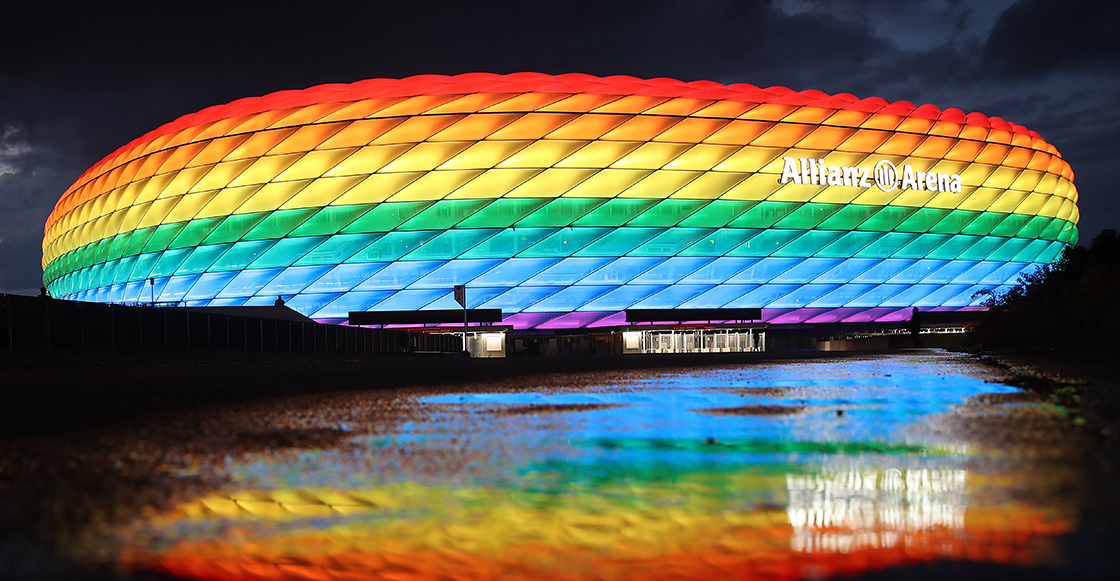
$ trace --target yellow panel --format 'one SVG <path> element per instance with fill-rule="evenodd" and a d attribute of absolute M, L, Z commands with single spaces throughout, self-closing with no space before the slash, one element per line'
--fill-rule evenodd
<path fill-rule="evenodd" d="M 642 180 L 623 192 L 619 197 L 626 198 L 645 198 L 662 199 L 668 197 L 690 182 L 699 177 L 703 173 L 692 171 L 674 171 L 660 170 L 652 173 Z"/>
<path fill-rule="evenodd" d="M 835 186 L 824 187 L 824 189 L 810 200 L 811 202 L 818 203 L 849 204 L 862 193 L 862 188 L 855 187 Z"/>
<path fill-rule="evenodd" d="M 505 197 L 557 197 L 597 171 L 592 169 L 577 169 L 551 168 L 542 172 L 508 193 Z"/>
<path fill-rule="evenodd" d="M 899 196 L 900 191 L 896 189 L 890 192 L 885 192 L 876 187 L 871 187 L 863 190 L 851 203 L 861 205 L 883 206 L 891 204 L 892 201 Z"/>
<path fill-rule="evenodd" d="M 127 210 L 121 210 L 113 213 L 108 216 L 105 223 L 105 232 L 106 236 L 110 236 L 115 235 L 121 232 L 120 227 L 127 213 Z"/>
<path fill-rule="evenodd" d="M 998 166 L 977 163 L 973 163 L 968 165 L 965 169 L 960 172 L 963 184 L 977 186 L 981 185 L 995 170 Z"/>
<path fill-rule="evenodd" d="M 919 207 L 927 205 L 939 193 L 922 190 L 907 189 L 909 190 L 896 190 L 890 194 L 894 197 L 891 204 L 894 205 L 913 207 Z M 964 199 L 962 194 L 953 194 L 955 200 L 954 204 Z"/>
<path fill-rule="evenodd" d="M 673 193 L 671 197 L 687 199 L 714 199 L 718 198 L 730 189 L 745 180 L 748 176 L 742 173 L 722 172 L 706 172 Z"/>
<path fill-rule="evenodd" d="M 1076 222 L 1076 206 L 1072 201 L 1066 200 L 1063 204 L 1057 215 L 1055 217 L 1063 220 Z"/>
<path fill-rule="evenodd" d="M 419 179 L 413 182 L 396 193 L 388 200 L 393 202 L 402 201 L 439 200 L 482 172 L 481 170 L 453 170 L 428 172 Z"/>
<path fill-rule="evenodd" d="M 596 113 L 623 113 L 636 114 L 641 113 L 653 107 L 669 100 L 669 97 L 661 97 L 641 95 L 627 95 L 594 109 Z"/>
<path fill-rule="evenodd" d="M 646 111 L 645 114 L 650 115 L 661 115 L 684 116 L 691 115 L 703 108 L 709 106 L 714 101 L 705 99 L 704 100 L 698 99 L 678 97 L 669 100 Z"/>
<path fill-rule="evenodd" d="M 1050 173 L 1044 173 L 1039 183 L 1035 186 L 1035 190 L 1040 192 L 1053 194 L 1055 191 L 1058 184 L 1059 177 Z"/>
<path fill-rule="evenodd" d="M 151 202 L 135 205 L 126 210 L 125 217 L 121 220 L 121 224 L 120 228 L 122 232 L 135 230 L 141 219 L 146 213 Z"/>
<path fill-rule="evenodd" d="M 737 151 L 742 148 L 735 146 L 698 144 L 665 165 L 665 169 L 678 170 L 696 170 L 705 171 L 710 169 Z"/>
<path fill-rule="evenodd" d="M 147 206 L 147 212 L 139 222 L 136 228 L 143 228 L 162 224 L 166 215 L 167 215 L 179 200 L 179 196 L 162 199 L 158 199 Z"/>
<path fill-rule="evenodd" d="M 787 116 L 798 108 L 798 106 L 777 104 L 764 103 L 753 108 L 743 115 L 742 118 L 767 121 L 778 121 Z"/>
<path fill-rule="evenodd" d="M 496 166 L 510 156 L 534 142 L 528 141 L 482 141 L 474 144 L 440 165 L 437 169 L 488 169 Z"/>
<path fill-rule="evenodd" d="M 837 111 L 833 109 L 817 107 L 803 106 L 792 112 L 783 119 L 784 122 L 799 123 L 805 123 L 817 125 L 833 115 Z"/>
<path fill-rule="evenodd" d="M 326 206 L 342 195 L 351 188 L 363 180 L 364 176 L 347 176 L 335 178 L 320 178 L 315 180 L 282 205 L 280 209 L 315 207 Z"/>
<path fill-rule="evenodd" d="M 260 185 L 221 189 L 210 201 L 207 205 L 200 209 L 195 218 L 199 219 L 230 215 L 250 197 L 263 187 Z"/>
<path fill-rule="evenodd" d="M 976 161 L 980 163 L 984 163 L 994 165 L 1000 165 L 1010 151 L 1010 147 L 998 144 L 989 143 L 977 154 Z"/>
<path fill-rule="evenodd" d="M 807 125 L 779 123 L 767 131 L 751 142 L 752 146 L 775 147 L 791 147 L 811 132 L 814 128 L 814 126 Z"/>
<path fill-rule="evenodd" d="M 643 144 L 612 164 L 610 167 L 630 169 L 657 169 L 691 147 L 687 144 L 665 143 L 651 143 Z"/>
<path fill-rule="evenodd" d="M 900 155 L 909 156 L 926 136 L 902 133 L 894 133 L 883 144 L 876 148 L 875 153 L 886 155 Z"/>
<path fill-rule="evenodd" d="M 175 176 L 163 189 L 159 194 L 159 198 L 165 198 L 184 194 L 201 179 L 210 170 L 212 166 L 206 166 L 180 170 Z"/>
<path fill-rule="evenodd" d="M 1044 174 L 1042 172 L 1030 170 L 1024 170 L 1008 188 L 1011 189 L 1025 191 L 1030 191 L 1035 190 L 1041 179 Z"/>
<path fill-rule="evenodd" d="M 766 199 L 777 191 L 780 186 L 777 175 L 765 173 L 757 173 L 752 175 L 722 195 L 720 199 L 743 200 L 762 200 Z"/>
<path fill-rule="evenodd" d="M 640 180 L 651 174 L 652 170 L 603 169 L 564 193 L 564 197 L 614 197 Z"/>
<path fill-rule="evenodd" d="M 215 190 L 207 192 L 188 194 L 182 197 L 177 205 L 167 215 L 164 222 L 169 223 L 189 220 L 195 217 L 199 210 L 214 198 L 217 193 Z"/>
<path fill-rule="evenodd" d="M 943 209 L 956 209 L 961 201 L 961 194 L 946 192 L 941 192 L 933 195 L 933 197 L 924 205 L 927 207 Z"/>
<path fill-rule="evenodd" d="M 346 121 L 366 118 L 381 110 L 393 104 L 401 101 L 404 97 L 395 97 L 386 99 L 368 99 L 352 102 L 337 110 L 323 117 L 319 122 L 342 121 Z"/>
<path fill-rule="evenodd" d="M 929 132 L 936 121 L 933 120 L 915 117 L 907 117 L 900 122 L 896 129 L 898 131 L 924 134 Z"/>
<path fill-rule="evenodd" d="M 1041 210 L 1051 196 L 1035 193 L 1033 193 L 1026 196 L 1023 202 L 1014 209 L 1015 213 L 1034 216 L 1039 214 Z"/>
<path fill-rule="evenodd" d="M 568 156 L 554 165 L 558 167 L 573 167 L 602 168 L 618 160 L 638 147 L 640 143 L 608 141 L 599 141 L 591 143 Z"/>
<path fill-rule="evenodd" d="M 348 124 L 344 122 L 335 122 L 337 123 L 307 125 L 300 127 L 292 134 L 282 141 L 274 148 L 267 153 L 270 155 L 280 155 L 290 153 L 305 152 L 313 150 L 331 136 L 342 130 Z"/>
<path fill-rule="evenodd" d="M 540 93 L 525 93 L 503 100 L 484 109 L 488 112 L 523 112 L 536 111 L 547 105 L 558 101 L 567 97 L 567 94 Z"/>
<path fill-rule="evenodd" d="M 624 123 L 602 135 L 601 139 L 607 140 L 644 142 L 652 139 L 656 136 L 675 124 L 681 122 L 682 118 L 670 117 L 658 117 L 636 116 L 631 118 Z"/>
<path fill-rule="evenodd" d="M 408 118 L 401 123 L 375 139 L 372 144 L 414 143 L 423 141 L 454 123 L 464 118 L 464 115 L 427 115 Z"/>
<path fill-rule="evenodd" d="M 718 101 L 694 113 L 694 117 L 735 118 L 741 116 L 758 105 L 758 103 L 727 100 L 722 101 Z"/>
<path fill-rule="evenodd" d="M 403 122 L 405 118 L 389 118 L 385 119 L 364 119 L 347 124 L 343 129 L 336 133 L 321 144 L 318 149 L 357 147 L 365 146 L 381 135 Z"/>
<path fill-rule="evenodd" d="M 429 171 L 440 165 L 468 147 L 470 142 L 425 142 L 417 145 L 387 164 L 378 171 L 383 172 L 416 171 Z"/>
<path fill-rule="evenodd" d="M 569 141 L 548 139 L 535 142 L 501 162 L 497 167 L 510 168 L 546 168 L 552 166 L 578 149 L 586 145 L 588 141 Z"/>
<path fill-rule="evenodd" d="M 249 135 L 236 135 L 214 139 L 195 157 L 192 163 L 197 165 L 217 163 L 223 160 L 234 150 L 249 138 Z"/>
<path fill-rule="evenodd" d="M 967 195 L 968 188 L 964 188 L 967 196 L 958 203 L 956 207 L 963 210 L 976 211 L 983 211 L 991 205 L 1004 191 L 991 188 L 976 188 L 972 191 L 971 195 Z"/>
<path fill-rule="evenodd" d="M 831 151 L 835 149 L 843 142 L 852 136 L 856 131 L 855 129 L 827 126 L 820 126 L 796 144 L 797 148 L 825 151 Z"/>
<path fill-rule="evenodd" d="M 380 111 L 376 115 L 377 117 L 408 116 L 420 115 L 428 112 L 441 105 L 446 104 L 459 99 L 462 95 L 447 94 L 449 95 L 420 95 L 407 98 Z"/>
<path fill-rule="evenodd" d="M 995 170 L 981 185 L 985 187 L 1004 189 L 1008 188 L 1018 176 L 1022 170 L 1016 168 L 1000 167 Z"/>
<path fill-rule="evenodd" d="M 600 138 L 602 135 L 633 117 L 625 115 L 586 114 L 580 116 L 548 135 L 548 139 L 559 140 L 571 139 L 578 140 L 594 140 Z"/>
<path fill-rule="evenodd" d="M 297 153 L 285 155 L 264 157 L 257 159 L 235 179 L 230 182 L 230 186 L 237 186 L 259 184 L 271 181 L 284 170 L 298 160 L 303 155 Z"/>
<path fill-rule="evenodd" d="M 477 199 L 496 198 L 502 196 L 541 172 L 541 169 L 490 169 L 451 193 L 447 199 Z"/>
<path fill-rule="evenodd" d="M 157 173 L 161 173 L 178 170 L 188 166 L 191 159 L 206 146 L 203 142 L 198 144 L 190 144 L 176 148 L 167 158 L 157 171 Z"/>
<path fill-rule="evenodd" d="M 116 199 L 115 210 L 123 209 L 133 204 L 144 188 L 150 180 L 150 178 L 133 182 L 122 189 Z"/>
<path fill-rule="evenodd" d="M 928 171 L 939 173 L 955 174 L 959 174 L 968 168 L 970 164 L 958 161 L 954 161 L 940 160 L 933 164 Z"/>
<path fill-rule="evenodd" d="M 963 127 L 961 124 L 944 121 L 936 121 L 928 132 L 929 134 L 954 138 L 959 135 Z"/>
<path fill-rule="evenodd" d="M 368 146 L 362 148 L 355 153 L 340 162 L 323 175 L 327 176 L 358 175 L 366 175 L 377 171 L 396 158 L 413 147 L 413 144 L 397 144 L 393 145 Z"/>
<path fill-rule="evenodd" d="M 698 143 L 730 123 L 730 121 L 722 119 L 694 118 L 686 118 L 674 125 L 655 137 L 655 141 L 689 143 Z"/>
<path fill-rule="evenodd" d="M 320 177 L 344 159 L 354 153 L 357 149 L 332 149 L 334 150 L 313 151 L 305 155 L 278 175 L 274 180 L 279 181 Z"/>
<path fill-rule="evenodd" d="M 777 160 L 779 164 L 778 172 L 781 172 L 780 159 L 787 150 L 783 148 L 747 147 L 741 149 L 717 165 L 713 169 L 721 171 L 733 171 L 753 173 L 759 171 Z"/>
<path fill-rule="evenodd" d="M 807 202 L 819 194 L 826 186 L 800 185 L 791 182 L 780 186 L 771 194 L 764 199 L 774 201 L 799 202 Z M 776 179 L 772 183 L 776 184 Z"/>
<path fill-rule="evenodd" d="M 733 120 L 703 140 L 704 143 L 732 145 L 744 145 L 750 142 L 766 131 L 774 127 L 775 123 L 762 121 L 738 120 Z"/>
<path fill-rule="evenodd" d="M 1020 204 L 1025 200 L 1028 194 L 1021 192 L 1013 192 L 1005 191 L 1000 194 L 986 210 L 1003 213 L 1010 213 Z"/>
<path fill-rule="evenodd" d="M 539 139 L 576 118 L 577 114 L 557 113 L 528 113 L 490 135 L 488 139 L 497 140 L 507 139 L 514 140 Z"/>
<path fill-rule="evenodd" d="M 216 190 L 227 186 L 232 180 L 253 163 L 253 160 L 245 160 L 223 162 L 216 165 L 201 179 L 187 191 L 194 192 Z"/>
<path fill-rule="evenodd" d="M 295 132 L 295 128 L 287 128 L 283 129 L 259 132 L 253 134 L 244 142 L 228 154 L 225 159 L 229 160 L 251 158 L 259 158 L 289 136 Z"/>
<path fill-rule="evenodd" d="M 266 211 L 272 211 L 278 208 L 303 188 L 309 184 L 312 180 L 298 180 L 286 182 L 273 182 L 266 184 L 249 197 L 235 210 L 234 214 L 241 214 Z"/>
<path fill-rule="evenodd" d="M 430 141 L 477 141 L 485 138 L 501 128 L 521 117 L 521 114 L 511 113 L 504 114 L 474 114 L 466 117 L 429 138 Z"/>
<path fill-rule="evenodd" d="M 985 141 L 989 132 L 989 129 L 978 125 L 970 125 L 966 124 L 961 130 L 959 137 L 961 139 L 967 139 L 981 141 L 981 142 Z"/>
<path fill-rule="evenodd" d="M 380 203 L 404 187 L 423 176 L 425 172 L 412 172 L 410 173 L 375 174 L 369 176 L 330 204 L 334 205 Z"/>
<path fill-rule="evenodd" d="M 541 111 L 586 112 L 621 98 L 617 95 L 597 94 L 582 93 L 573 95 L 547 106 L 541 108 Z"/>
<path fill-rule="evenodd" d="M 936 136 L 929 136 L 914 151 L 911 155 L 921 157 L 940 159 L 955 145 L 956 140 L 951 138 Z"/>

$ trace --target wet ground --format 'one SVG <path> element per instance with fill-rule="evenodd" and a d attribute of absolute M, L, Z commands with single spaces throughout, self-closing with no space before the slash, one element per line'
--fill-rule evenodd
<path fill-rule="evenodd" d="M 90 412 L 114 417 L 109 423 L 92 416 L 69 431 L 21 420 L 19 433 L 5 434 L 0 464 L 0 578 L 370 579 L 787 579 L 873 576 L 932 578 L 1112 578 L 1115 565 L 1113 468 L 1055 404 L 1009 385 L 1007 371 L 958 354 L 917 349 L 890 354 L 757 360 L 696 367 L 487 376 L 486 382 L 363 390 L 351 370 L 346 391 L 194 405 L 187 409 L 144 407 L 141 416 L 115 415 L 91 403 Z M 281 368 L 230 369 L 243 382 L 309 382 L 309 377 Z M 375 366 L 366 366 L 371 386 L 381 386 Z M 331 368 L 321 368 L 322 385 L 331 388 Z M 445 362 L 446 369 L 466 369 L 473 362 Z"/>

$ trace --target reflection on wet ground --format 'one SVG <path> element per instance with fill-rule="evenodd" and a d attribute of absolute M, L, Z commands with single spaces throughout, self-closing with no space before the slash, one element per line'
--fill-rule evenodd
<path fill-rule="evenodd" d="M 245 435 L 282 443 L 265 451 L 197 459 L 178 473 L 219 472 L 228 477 L 220 488 L 114 529 L 120 569 L 202 579 L 627 579 L 822 578 L 946 560 L 1061 569 L 1066 564 L 1060 538 L 1077 527 L 1075 499 L 1062 493 L 1065 474 L 1050 467 L 1064 452 L 1056 442 L 1006 435 L 1007 430 L 1059 413 L 1002 384 L 986 382 L 991 370 L 957 355 L 928 352 L 860 359 L 818 360 L 658 374 L 623 383 L 538 389 L 529 382 L 519 388 L 408 395 L 368 402 L 374 419 L 323 426 L 285 435 Z M 350 393 L 347 405 L 368 396 Z"/>

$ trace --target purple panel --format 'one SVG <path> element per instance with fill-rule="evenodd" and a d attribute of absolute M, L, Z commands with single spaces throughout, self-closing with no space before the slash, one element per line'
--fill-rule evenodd
<path fill-rule="evenodd" d="M 502 323 L 508 325 L 512 325 L 515 330 L 528 329 L 536 327 L 541 323 L 555 317 L 558 313 L 518 313 L 507 317 L 504 317 Z"/>
<path fill-rule="evenodd" d="M 846 323 L 857 322 L 867 322 L 879 320 L 879 318 L 897 310 L 897 309 L 889 307 L 876 307 L 874 308 L 862 309 L 857 313 L 842 320 Z"/>
<path fill-rule="evenodd" d="M 903 307 L 885 315 L 877 318 L 876 321 L 885 322 L 897 322 L 910 320 L 912 313 L 912 307 Z"/>
<path fill-rule="evenodd" d="M 618 311 L 620 312 L 611 313 L 589 325 L 589 327 L 596 327 L 619 326 L 627 325 L 625 314 L 625 311 Z M 600 315 L 607 314 L 600 311 Z"/>
<path fill-rule="evenodd" d="M 575 312 L 564 314 L 541 324 L 536 326 L 540 329 L 563 329 L 584 327 L 597 320 L 603 318 L 605 312 Z"/>
<path fill-rule="evenodd" d="M 792 324 L 801 323 L 812 317 L 834 310 L 830 308 L 802 308 L 793 310 L 770 320 L 771 324 Z"/>
<path fill-rule="evenodd" d="M 805 321 L 809 323 L 835 323 L 840 322 L 852 316 L 865 310 L 859 307 L 845 307 L 831 310 L 821 314 L 811 317 Z"/>

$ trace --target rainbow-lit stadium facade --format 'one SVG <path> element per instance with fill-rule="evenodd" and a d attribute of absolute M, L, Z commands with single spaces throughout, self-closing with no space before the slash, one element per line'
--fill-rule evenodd
<path fill-rule="evenodd" d="M 1035 132 L 992 116 L 842 94 L 664 79 L 523 73 L 375 79 L 244 99 L 182 117 L 124 146 L 86 171 L 62 197 L 45 225 L 44 282 L 54 297 L 103 302 L 154 302 L 204 306 L 270 305 L 281 295 L 290 307 L 318 320 L 342 322 L 350 311 L 456 309 L 451 288 L 465 283 L 471 308 L 499 308 L 513 328 L 558 329 L 623 325 L 625 309 L 760 308 L 771 323 L 855 322 L 909 318 L 909 311 L 978 309 L 974 292 L 1012 285 L 1020 274 L 1056 259 L 1064 245 L 1077 242 L 1077 195 L 1070 166 Z"/>

